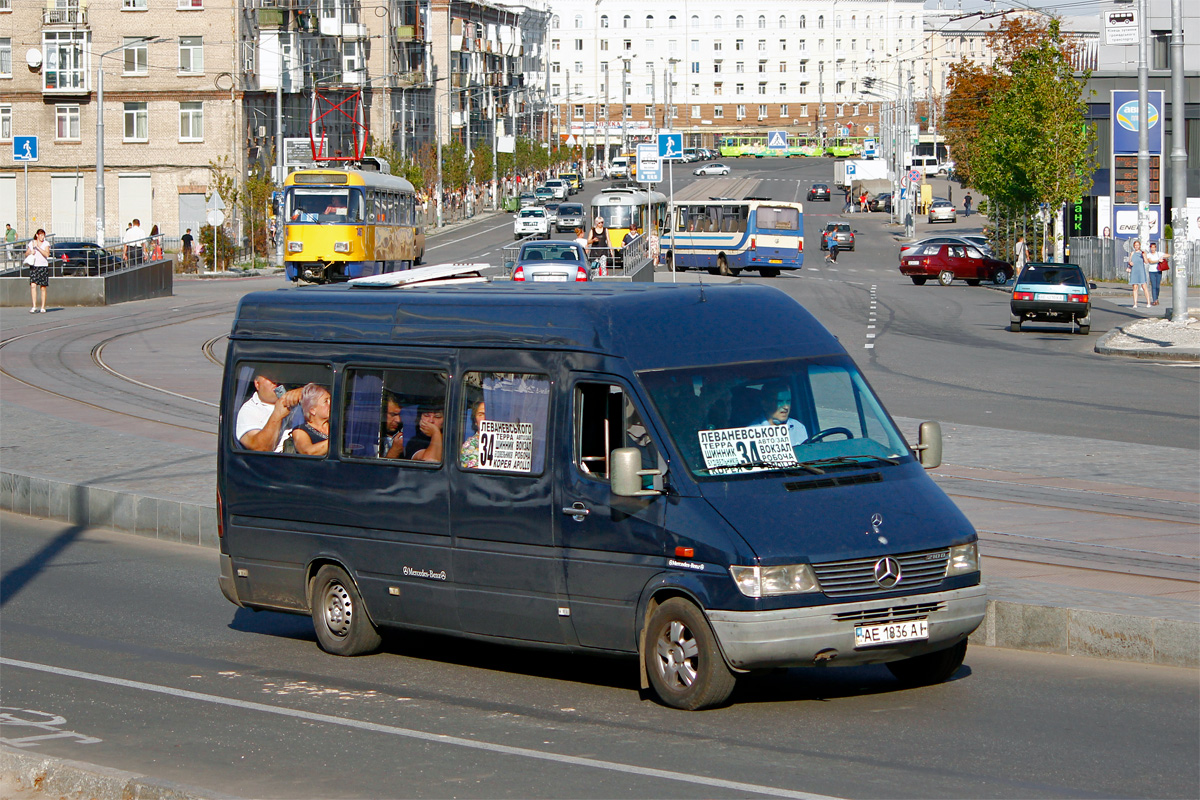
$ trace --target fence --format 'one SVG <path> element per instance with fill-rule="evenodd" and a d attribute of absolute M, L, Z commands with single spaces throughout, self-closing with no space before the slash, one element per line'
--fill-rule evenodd
<path fill-rule="evenodd" d="M 1087 237 L 1075 237 L 1070 240 L 1070 256 L 1067 260 L 1080 266 L 1091 280 L 1123 282 L 1127 280 L 1126 259 L 1132 247 L 1132 239 L 1122 239 Z M 1178 251 L 1172 253 L 1171 270 L 1162 274 L 1163 282 L 1169 285 L 1179 264 L 1173 259 L 1178 256 L 1186 261 L 1188 285 L 1200 285 L 1200 246 L 1194 244 L 1189 247 L 1183 242 L 1178 250 L 1187 250 L 1185 254 L 1179 255 Z"/>
<path fill-rule="evenodd" d="M 119 242 L 105 246 L 103 256 L 92 250 L 89 242 L 72 237 L 61 237 L 47 234 L 46 241 L 51 245 L 51 257 L 49 261 L 50 277 L 55 278 L 83 275 L 100 276 L 112 273 L 150 260 L 151 236 L 125 246 Z M 28 277 L 28 269 L 23 264 L 29 239 L 23 239 L 10 243 L 3 243 L 4 247 L 0 252 L 0 276 L 9 277 L 19 276 Z M 70 244 L 69 253 L 73 259 L 69 265 L 64 264 L 62 257 L 66 248 L 59 245 L 59 241 Z"/>

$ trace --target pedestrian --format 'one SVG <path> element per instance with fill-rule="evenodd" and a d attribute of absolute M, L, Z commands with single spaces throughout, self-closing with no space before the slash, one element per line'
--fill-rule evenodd
<path fill-rule="evenodd" d="M 154 261 L 158 261 L 163 259 L 162 241 L 157 224 L 152 227 L 150 235 L 150 239 L 148 243 L 150 250 L 150 259 Z"/>
<path fill-rule="evenodd" d="M 140 219 L 134 218 L 123 236 L 124 256 L 128 264 L 141 264 L 143 243 L 146 237 L 144 231 L 140 228 Z"/>
<path fill-rule="evenodd" d="M 1138 289 L 1142 288 L 1147 305 L 1150 303 L 1149 280 L 1146 263 L 1140 240 L 1134 239 L 1133 244 L 1133 249 L 1127 260 L 1127 272 L 1129 272 L 1129 281 L 1132 286 L 1133 308 L 1138 308 Z"/>
<path fill-rule="evenodd" d="M 574 229 L 575 237 L 574 242 L 584 249 L 585 255 L 588 248 L 588 239 L 584 234 L 582 227 L 577 227 Z"/>
<path fill-rule="evenodd" d="M 964 216 L 969 217 L 971 209 L 972 199 L 971 195 L 968 192 L 964 197 Z"/>
<path fill-rule="evenodd" d="M 864 188 L 861 193 L 860 200 L 860 209 L 862 213 L 869 213 L 868 201 L 868 193 Z"/>
<path fill-rule="evenodd" d="M 837 260 L 839 245 L 836 236 L 831 234 L 827 240 L 828 255 L 826 257 L 826 261 L 833 264 L 837 264 Z"/>
<path fill-rule="evenodd" d="M 844 213 L 853 211 L 853 201 L 852 192 L 850 186 L 846 186 L 844 194 L 844 205 L 842 212 Z"/>
<path fill-rule="evenodd" d="M 14 247 L 16 239 L 16 231 L 12 228 L 11 224 L 6 223 L 5 239 L 7 258 L 6 260 L 10 261 L 13 259 L 14 251 Z"/>
<path fill-rule="evenodd" d="M 191 229 L 187 228 L 181 239 L 181 248 L 180 253 L 184 271 L 190 271 L 195 261 L 194 238 L 191 233 Z"/>
<path fill-rule="evenodd" d="M 31 304 L 30 313 L 45 313 L 49 278 L 50 245 L 45 240 L 46 232 L 39 228 L 36 232 L 34 238 L 28 242 L 24 263 L 29 267 L 31 298 Z M 37 302 L 38 286 L 41 290 L 41 303 L 39 308 Z"/>
<path fill-rule="evenodd" d="M 1028 260 L 1027 246 L 1024 235 L 1020 235 L 1014 248 L 1015 268 L 1014 280 L 1024 268 Z"/>
<path fill-rule="evenodd" d="M 1162 270 L 1167 268 L 1168 255 L 1158 252 L 1157 243 L 1151 243 L 1145 258 L 1148 274 L 1151 300 L 1150 305 L 1155 306 L 1159 305 L 1159 298 Z"/>

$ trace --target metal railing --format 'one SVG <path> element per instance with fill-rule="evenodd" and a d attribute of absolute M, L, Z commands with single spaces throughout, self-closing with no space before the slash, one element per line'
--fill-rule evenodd
<path fill-rule="evenodd" d="M 87 241 L 76 237 L 62 237 L 51 234 L 45 238 L 51 246 L 51 257 L 48 264 L 51 278 L 74 277 L 88 276 L 107 275 L 125 268 L 149 262 L 153 251 L 153 239 L 157 238 L 164 246 L 164 258 L 171 258 L 165 237 L 147 237 L 136 242 L 109 244 L 103 248 L 107 256 L 88 261 L 86 266 L 77 263 L 66 267 L 56 249 L 57 242 Z M 23 239 L 10 243 L 0 243 L 0 277 L 29 277 L 29 268 L 24 266 L 23 262 L 30 239 Z M 177 250 L 179 239 L 175 239 Z"/>
<path fill-rule="evenodd" d="M 1132 247 L 1132 239 L 1120 239 L 1093 237 L 1073 237 L 1070 241 L 1070 255 L 1066 260 L 1081 267 L 1090 280 L 1125 282 L 1128 276 L 1126 269 L 1126 259 Z M 1177 251 L 1171 254 L 1171 269 L 1162 275 L 1164 283 L 1170 283 L 1179 264 L 1172 260 L 1185 248 L 1188 252 L 1181 256 L 1186 262 L 1188 285 L 1200 285 L 1200 245 L 1181 243 Z"/>

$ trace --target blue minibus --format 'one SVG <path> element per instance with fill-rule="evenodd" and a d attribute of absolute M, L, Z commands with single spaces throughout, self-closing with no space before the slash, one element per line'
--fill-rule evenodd
<path fill-rule="evenodd" d="M 715 274 L 736 275 L 743 270 L 757 270 L 762 277 L 777 277 L 781 270 L 793 270 L 802 268 L 804 254 L 803 209 L 800 203 L 753 199 L 737 200 L 722 198 L 698 201 L 677 201 L 671 206 L 667 230 L 661 238 L 670 263 L 677 269 L 705 269 Z"/>
<path fill-rule="evenodd" d="M 512 645 L 639 659 L 641 684 L 671 708 L 698 709 L 726 703 L 740 676 L 774 668 L 885 664 L 902 685 L 937 684 L 956 673 L 985 610 L 976 531 L 925 471 L 941 462 L 941 434 L 936 422 L 921 423 L 918 444 L 909 445 L 845 349 L 810 313 L 780 290 L 760 285 L 516 283 L 455 274 L 456 264 L 242 297 L 230 333 L 222 386 L 218 458 L 219 587 L 239 607 L 310 615 L 321 649 L 349 657 L 380 648 L 382 631 L 428 631 Z"/>

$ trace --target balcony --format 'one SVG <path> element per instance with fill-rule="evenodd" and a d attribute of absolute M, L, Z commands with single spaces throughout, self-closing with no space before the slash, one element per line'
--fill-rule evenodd
<path fill-rule="evenodd" d="M 46 8 L 42 10 L 43 25 L 71 25 L 76 26 L 88 24 L 87 17 L 87 8 L 71 7 L 63 8 Z"/>

